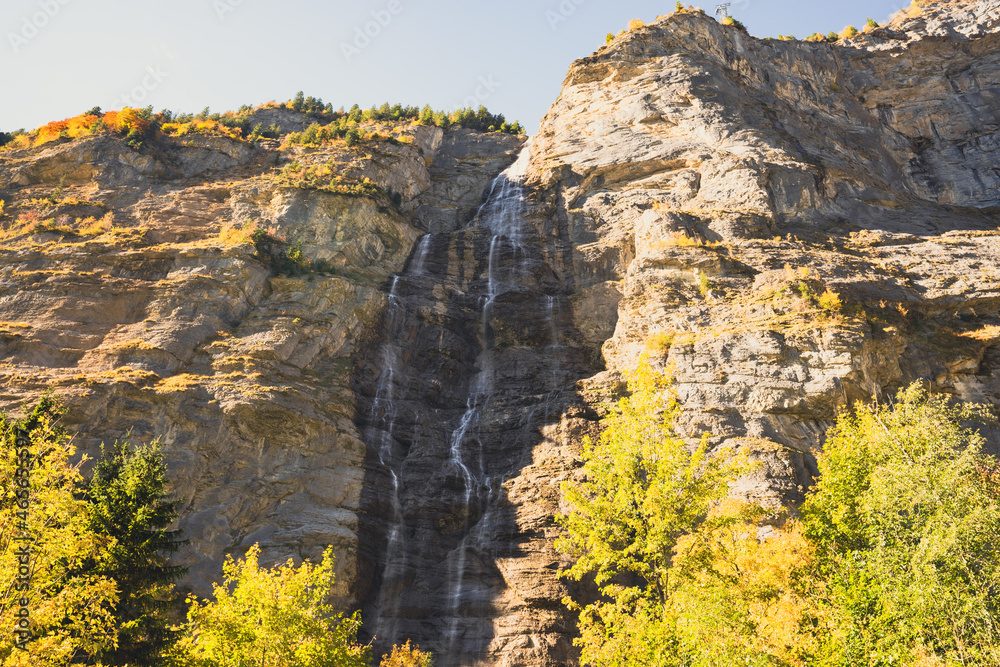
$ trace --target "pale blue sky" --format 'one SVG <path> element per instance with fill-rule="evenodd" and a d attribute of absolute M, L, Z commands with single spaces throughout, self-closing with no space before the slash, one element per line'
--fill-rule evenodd
<path fill-rule="evenodd" d="M 499 2 L 444 0 L 283 0 L 167 0 L 2 0 L 0 7 L 0 70 L 4 87 L 0 103 L 0 131 L 33 127 L 80 113 L 98 104 L 108 111 L 126 104 L 195 112 L 207 106 L 218 112 L 273 99 L 288 100 L 300 89 L 337 107 L 358 103 L 365 107 L 386 101 L 451 109 L 475 101 L 524 124 L 532 132 L 558 94 L 569 63 L 598 49 L 607 33 L 621 31 L 632 17 L 650 20 L 673 9 L 676 2 L 665 0 L 506 0 Z M 756 36 L 839 31 L 848 23 L 861 27 L 868 16 L 883 22 L 907 0 L 842 0 L 826 3 L 798 0 L 732 0 L 731 12 Z M 716 1 L 696 5 L 713 14 Z M 357 38 L 366 27 L 375 38 Z"/>

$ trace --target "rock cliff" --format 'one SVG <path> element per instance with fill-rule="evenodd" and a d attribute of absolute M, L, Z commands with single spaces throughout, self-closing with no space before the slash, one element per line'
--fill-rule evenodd
<path fill-rule="evenodd" d="M 85 451 L 120 437 L 163 440 L 176 493 L 186 500 L 181 526 L 192 543 L 181 559 L 193 569 L 185 585 L 203 593 L 220 572 L 222 557 L 261 542 L 266 562 L 317 555 L 326 543 L 338 549 L 339 605 L 361 609 L 378 648 L 410 637 L 433 652 L 440 667 L 573 665 L 573 621 L 559 600 L 573 591 L 557 575 L 564 562 L 553 546 L 562 480 L 575 473 L 580 438 L 594 431 L 605 400 L 619 391 L 618 374 L 644 354 L 673 371 L 683 408 L 682 433 L 744 448 L 764 465 L 735 492 L 793 512 L 815 472 L 814 457 L 838 411 L 857 400 L 884 400 L 913 380 L 968 401 L 1000 402 L 1000 0 L 923 3 L 876 29 L 836 43 L 757 39 L 695 11 L 679 12 L 627 33 L 571 66 L 561 94 L 517 164 L 523 137 L 412 126 L 402 141 L 305 149 L 211 137 L 167 138 L 139 152 L 106 135 L 0 153 L 0 198 L 6 201 L 0 265 L 0 402 L 9 409 L 53 386 L 71 407 L 67 420 Z M 311 187 L 305 176 L 321 172 L 380 186 L 361 191 Z M 301 131 L 309 118 L 271 109 L 260 120 Z M 284 241 L 269 250 L 252 227 Z"/>
<path fill-rule="evenodd" d="M 356 557 L 365 447 L 354 421 L 353 370 L 386 306 L 385 281 L 402 269 L 419 234 L 412 211 L 439 201 L 420 197 L 441 190 L 457 201 L 480 199 L 502 162 L 510 163 L 519 143 L 514 137 L 415 126 L 411 143 L 382 143 L 359 150 L 341 148 L 273 150 L 221 137 L 159 140 L 154 150 L 134 151 L 118 139 L 99 135 L 0 155 L 0 199 L 5 200 L 7 234 L 0 252 L 0 345 L 3 406 L 12 409 L 51 386 L 65 399 L 77 446 L 94 456 L 100 443 L 126 437 L 164 442 L 174 492 L 185 501 L 180 527 L 192 542 L 178 558 L 192 570 L 184 585 L 205 595 L 219 575 L 223 557 L 260 542 L 266 562 L 313 556 L 329 543 L 338 549 L 338 599 L 343 607 L 356 607 Z M 286 186 L 274 176 L 294 162 L 304 167 L 327 164 L 400 194 L 399 206 L 385 199 Z M 257 249 L 241 231 L 249 222 L 302 252 L 301 272 L 275 272 L 276 260 Z M 447 154 L 447 167 L 435 166 L 438 153 Z"/>
<path fill-rule="evenodd" d="M 858 400 L 886 400 L 899 387 L 916 380 L 965 400 L 998 402 L 1000 387 L 998 308 L 1000 304 L 998 133 L 1000 118 L 1000 2 L 921 3 L 882 27 L 836 43 L 757 39 L 693 11 L 674 14 L 623 36 L 572 66 L 560 97 L 544 120 L 533 146 L 529 173 L 537 190 L 533 216 L 546 237 L 556 270 L 572 277 L 576 326 L 603 355 L 611 372 L 631 366 L 642 352 L 673 368 L 685 412 L 681 427 L 692 437 L 707 431 L 717 443 L 750 444 L 765 463 L 759 479 L 746 481 L 741 492 L 773 504 L 797 502 L 810 478 L 812 459 L 838 410 Z"/>

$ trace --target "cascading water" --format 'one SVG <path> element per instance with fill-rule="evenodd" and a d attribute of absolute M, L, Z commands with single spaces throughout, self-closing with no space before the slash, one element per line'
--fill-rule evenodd
<path fill-rule="evenodd" d="M 422 237 L 405 272 L 392 281 L 383 328 L 385 339 L 377 356 L 378 374 L 369 388 L 370 403 L 360 423 L 370 452 L 366 504 L 371 526 L 382 536 L 371 544 L 373 584 L 364 613 L 369 633 L 376 637 L 376 655 L 409 638 L 433 652 L 437 667 L 469 666 L 483 660 L 495 635 L 493 606 L 507 585 L 495 562 L 518 539 L 504 483 L 518 474 L 538 437 L 538 428 L 557 408 L 559 390 L 571 385 L 579 373 L 565 369 L 559 334 L 565 289 L 543 259 L 525 215 L 524 175 L 529 157 L 527 147 L 515 163 L 494 180 L 487 198 L 468 227 L 454 234 Z"/>

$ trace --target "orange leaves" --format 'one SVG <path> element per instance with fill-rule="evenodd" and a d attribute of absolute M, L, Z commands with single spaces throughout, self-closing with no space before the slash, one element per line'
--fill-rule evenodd
<path fill-rule="evenodd" d="M 134 132 L 145 135 L 149 132 L 151 125 L 150 121 L 144 118 L 140 115 L 138 110 L 127 107 L 118 112 L 109 112 L 104 115 L 104 121 L 106 125 L 124 135 Z"/>
<path fill-rule="evenodd" d="M 19 149 L 36 147 L 63 138 L 75 139 L 93 134 L 103 130 L 110 130 L 124 136 L 130 135 L 147 137 L 155 131 L 155 119 L 151 119 L 140 110 L 129 108 L 125 108 L 120 111 L 109 111 L 100 116 L 92 114 L 85 114 L 58 121 L 53 121 L 28 134 L 17 138 L 8 146 Z"/>

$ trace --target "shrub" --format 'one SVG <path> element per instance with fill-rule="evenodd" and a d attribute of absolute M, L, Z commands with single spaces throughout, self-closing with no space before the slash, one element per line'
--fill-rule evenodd
<path fill-rule="evenodd" d="M 874 29 L 879 27 L 879 26 L 878 22 L 869 17 L 867 20 L 866 25 L 866 29 Z"/>
<path fill-rule="evenodd" d="M 839 36 L 840 39 L 849 39 L 854 37 L 858 35 L 859 31 L 852 25 L 847 25 L 844 29 Z"/>
<path fill-rule="evenodd" d="M 647 352 L 660 356 L 665 356 L 670 350 L 675 339 L 676 334 L 672 331 L 661 331 L 648 338 L 646 342 L 646 348 Z"/>
<path fill-rule="evenodd" d="M 628 26 L 628 30 L 631 31 L 637 30 L 645 26 L 645 23 L 640 19 L 637 18 L 630 21 Z"/>
<path fill-rule="evenodd" d="M 613 33 L 609 32 L 606 36 L 606 45 L 610 45 L 613 41 L 615 37 Z"/>
<path fill-rule="evenodd" d="M 390 655 L 384 655 L 379 667 L 433 667 L 432 653 L 421 651 L 418 645 L 411 645 L 411 641 L 407 640 L 405 644 L 401 646 L 397 645 L 393 647 Z"/>
<path fill-rule="evenodd" d="M 839 294 L 830 290 L 825 290 L 817 299 L 819 307 L 832 313 L 841 311 L 843 307 L 843 303 Z"/>
<path fill-rule="evenodd" d="M 725 16 L 721 22 L 722 25 L 734 27 L 744 32 L 747 32 L 743 23 L 731 16 Z"/>
<path fill-rule="evenodd" d="M 828 33 L 826 37 L 826 41 L 833 42 L 834 42 L 838 41 L 839 37 L 839 36 L 836 32 L 832 31 Z"/>
<path fill-rule="evenodd" d="M 699 271 L 698 284 L 698 288 L 699 292 L 703 298 L 707 298 L 711 288 L 710 280 L 707 274 L 703 271 Z"/>
<path fill-rule="evenodd" d="M 81 221 L 79 226 L 76 231 L 80 236 L 99 236 L 111 230 L 113 226 L 113 213 L 109 211 L 100 219 L 89 217 Z"/>

